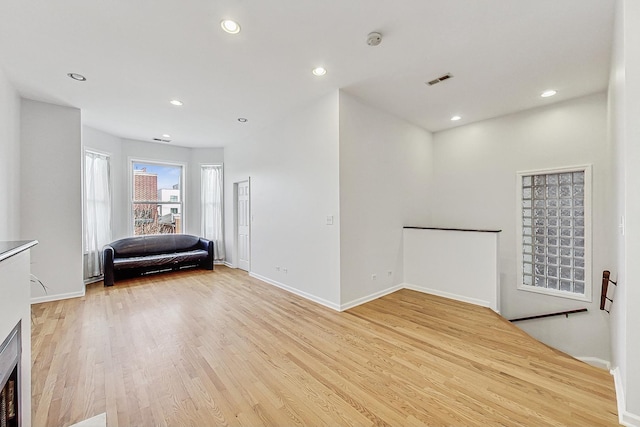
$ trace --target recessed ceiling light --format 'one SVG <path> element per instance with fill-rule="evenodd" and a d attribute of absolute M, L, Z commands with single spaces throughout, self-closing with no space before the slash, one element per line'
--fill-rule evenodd
<path fill-rule="evenodd" d="M 546 90 L 548 91 L 544 91 L 540 96 L 545 98 L 553 96 L 557 94 L 557 91 L 553 90 Z"/>
<path fill-rule="evenodd" d="M 328 71 L 324 68 L 322 67 L 317 67 L 313 69 L 312 72 L 315 76 L 322 76 L 326 74 L 327 72 Z"/>
<path fill-rule="evenodd" d="M 237 119 L 237 120 L 242 123 L 244 123 L 248 122 L 248 119 L 246 118 L 241 118 L 243 117 Z"/>
<path fill-rule="evenodd" d="M 232 34 L 236 34 L 240 32 L 240 25 L 236 22 L 232 20 L 226 19 L 221 21 L 221 28 L 226 32 Z"/>
<path fill-rule="evenodd" d="M 170 101 L 171 104 L 177 106 L 182 106 L 183 104 L 183 102 L 174 99 Z"/>
<path fill-rule="evenodd" d="M 163 134 L 162 137 L 165 138 L 170 138 L 172 137 L 168 134 Z"/>
<path fill-rule="evenodd" d="M 450 120 L 453 121 L 457 121 L 461 119 L 462 117 L 458 115 L 454 115 L 456 116 L 452 116 Z"/>
<path fill-rule="evenodd" d="M 81 81 L 83 82 L 87 80 L 84 76 L 77 73 L 68 73 L 67 76 L 77 81 Z"/>

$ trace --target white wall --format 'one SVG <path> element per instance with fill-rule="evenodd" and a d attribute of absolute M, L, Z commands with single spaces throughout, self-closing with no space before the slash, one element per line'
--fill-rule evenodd
<path fill-rule="evenodd" d="M 23 99 L 21 111 L 21 173 L 20 177 L 21 199 L 21 238 L 28 240 L 34 239 L 40 242 L 31 252 L 32 272 L 49 288 L 46 295 L 39 286 L 32 286 L 32 301 L 48 300 L 84 295 L 82 264 L 82 216 L 81 169 L 82 161 L 81 138 L 81 112 L 77 109 Z"/>
<path fill-rule="evenodd" d="M 20 114 L 20 98 L 6 77 L 3 71 L 0 67 L 0 240 L 19 240 L 20 236 Z"/>
<path fill-rule="evenodd" d="M 186 226 L 184 233 L 201 235 L 200 214 L 200 165 L 205 164 L 222 164 L 224 159 L 224 150 L 220 148 L 190 148 L 157 143 L 120 138 L 86 126 L 83 129 L 83 143 L 85 148 L 99 151 L 111 155 L 113 218 L 113 240 L 132 235 L 129 219 L 129 189 L 130 159 L 172 163 L 180 163 L 186 165 L 185 200 L 186 217 L 184 221 Z"/>
<path fill-rule="evenodd" d="M 414 228 L 405 228 L 403 233 L 404 271 L 404 287 L 410 289 L 490 308 L 499 313 L 500 309 L 499 262 L 499 232 L 481 231 Z"/>
<path fill-rule="evenodd" d="M 429 187 L 432 170 L 432 136 L 429 132 L 367 105 L 345 92 L 340 92 L 340 204 L 341 304 L 344 308 L 384 293 L 403 283 L 402 243 L 403 225 L 428 225 L 430 221 L 430 192 Z M 372 281 L 372 274 L 376 274 L 376 279 Z"/>
<path fill-rule="evenodd" d="M 434 225 L 444 227 L 500 229 L 501 301 L 501 312 L 506 318 L 545 313 L 586 306 L 590 313 L 518 323 L 524 330 L 545 343 L 578 357 L 592 357 L 606 361 L 610 360 L 608 314 L 599 310 L 599 299 L 602 270 L 614 268 L 614 260 L 609 249 L 613 241 L 606 226 L 612 210 L 606 203 L 606 193 L 610 166 L 606 141 L 606 95 L 601 93 L 540 108 L 455 128 L 434 135 L 434 171 L 435 175 L 432 208 Z M 528 292 L 516 289 L 516 171 L 522 171 L 593 163 L 593 278 L 593 302 L 589 303 Z"/>
<path fill-rule="evenodd" d="M 619 285 L 614 296 L 611 316 L 612 364 L 616 375 L 620 417 L 627 425 L 640 425 L 640 370 L 637 365 L 640 360 L 640 341 L 637 336 L 640 319 L 640 251 L 640 173 L 638 162 L 640 155 L 640 44 L 640 3 L 635 0 L 618 0 L 616 7 L 616 20 L 609 91 L 610 101 L 610 134 L 614 158 L 615 178 L 613 187 L 614 193 L 615 220 L 624 219 L 625 228 L 615 232 L 617 259 L 616 272 Z"/>
<path fill-rule="evenodd" d="M 272 283 L 337 309 L 340 301 L 340 236 L 338 164 L 338 91 L 300 108 L 285 119 L 264 130 L 259 138 L 235 143 L 225 149 L 225 224 L 227 260 L 232 264 L 236 263 L 234 238 L 235 228 L 233 187 L 234 183 L 251 178 L 251 273 Z M 334 225 L 326 225 L 326 216 L 334 216 Z"/>

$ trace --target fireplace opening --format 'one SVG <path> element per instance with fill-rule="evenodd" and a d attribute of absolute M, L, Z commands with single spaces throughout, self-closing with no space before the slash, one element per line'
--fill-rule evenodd
<path fill-rule="evenodd" d="M 19 382 L 20 378 L 20 356 L 21 352 L 20 333 L 20 321 L 13 330 L 0 346 L 0 427 L 16 427 L 20 426 L 19 397 L 20 386 Z"/>
<path fill-rule="evenodd" d="M 2 391 L 0 391 L 0 427 L 18 427 L 18 409 L 17 388 L 18 374 L 16 365 Z"/>

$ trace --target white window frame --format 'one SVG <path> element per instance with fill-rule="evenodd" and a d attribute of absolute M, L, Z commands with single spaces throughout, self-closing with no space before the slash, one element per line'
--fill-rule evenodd
<path fill-rule="evenodd" d="M 109 166 L 109 176 L 110 196 L 109 200 L 110 212 L 110 232 L 113 236 L 114 224 L 114 205 L 113 198 L 114 180 L 112 166 L 112 153 L 102 151 L 87 147 L 84 149 L 84 153 L 82 161 L 82 169 L 83 173 L 82 180 L 83 208 L 83 252 L 86 257 L 87 251 L 86 239 L 84 232 L 86 217 L 86 212 L 85 212 L 87 204 L 85 182 L 86 178 L 85 174 L 86 166 L 86 157 L 87 153 L 97 154 L 108 158 Z"/>
<path fill-rule="evenodd" d="M 215 242 L 214 258 L 218 259 L 215 261 L 223 261 L 226 257 L 226 252 L 224 246 L 225 241 L 224 237 L 225 231 L 225 198 L 224 165 L 223 163 L 200 163 L 200 184 L 201 192 L 202 194 L 202 177 L 203 169 L 207 167 L 220 167 L 222 174 L 222 180 L 221 184 L 222 189 L 221 196 L 220 209 L 222 214 L 221 223 L 222 234 L 220 237 L 219 241 Z M 201 194 L 200 204 L 200 222 L 201 236 L 206 237 L 203 212 L 204 206 Z"/>
<path fill-rule="evenodd" d="M 134 197 L 133 188 L 134 180 L 133 176 L 134 174 L 133 163 L 142 163 L 163 166 L 172 166 L 181 167 L 181 176 L 180 180 L 181 186 L 181 202 L 167 202 L 164 204 L 180 204 L 182 209 L 181 216 L 181 225 L 182 229 L 181 233 L 186 233 L 187 227 L 186 209 L 187 203 L 187 185 L 186 181 L 187 171 L 187 165 L 184 163 L 160 160 L 156 159 L 148 159 L 136 157 L 128 157 L 128 164 L 128 211 L 129 235 L 134 236 L 135 229 L 134 222 L 134 208 L 133 210 Z"/>
<path fill-rule="evenodd" d="M 111 240 L 113 236 L 114 210 L 113 195 L 114 181 L 112 166 L 112 154 L 91 148 L 84 148 L 84 154 L 82 158 L 82 171 L 83 221 L 83 236 L 82 241 L 83 249 L 83 269 L 84 283 L 87 284 L 101 280 L 102 275 L 96 276 L 86 277 L 87 273 L 87 257 L 89 257 L 89 249 L 87 243 L 87 206 L 88 204 L 86 182 L 86 163 L 88 154 L 92 154 L 105 157 L 107 160 L 109 195 L 108 203 L 109 213 L 108 236 L 107 240 Z"/>
<path fill-rule="evenodd" d="M 588 302 L 592 302 L 592 290 L 593 286 L 592 282 L 592 165 L 579 165 L 574 166 L 559 168 L 523 171 L 517 172 L 516 177 L 516 251 L 517 273 L 517 289 L 520 290 L 576 300 Z M 571 292 L 539 287 L 532 285 L 524 285 L 523 257 L 523 219 L 522 180 L 524 176 L 535 175 L 555 174 L 584 171 L 584 214 L 585 244 L 584 248 L 585 254 L 584 258 L 585 264 L 585 293 L 582 295 Z"/>

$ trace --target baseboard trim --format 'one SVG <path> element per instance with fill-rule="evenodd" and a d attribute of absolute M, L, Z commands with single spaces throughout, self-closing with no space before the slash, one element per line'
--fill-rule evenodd
<path fill-rule="evenodd" d="M 611 371 L 611 365 L 609 361 L 595 357 L 592 357 L 586 356 L 584 357 L 575 357 L 575 358 L 588 364 L 595 367 L 609 371 Z"/>
<path fill-rule="evenodd" d="M 344 311 L 371 301 L 402 289 L 407 289 L 451 299 L 472 304 L 489 308 L 500 313 L 491 307 L 488 301 L 481 300 L 462 296 L 406 283 L 402 283 L 366 296 L 356 299 L 344 304 L 337 304 L 279 282 L 256 273 L 250 272 L 249 276 L 255 278 L 282 289 L 337 311 Z M 231 269 L 236 267 L 229 266 Z"/>
<path fill-rule="evenodd" d="M 340 311 L 344 311 L 357 306 L 361 305 L 379 298 L 397 291 L 403 288 L 403 284 L 399 284 L 391 287 L 363 297 L 356 299 L 344 304 L 340 304 Z"/>
<path fill-rule="evenodd" d="M 33 304 L 56 301 L 61 300 L 81 297 L 85 296 L 85 291 L 84 286 L 82 291 L 62 294 L 44 295 L 45 296 L 31 298 L 30 303 Z"/>
<path fill-rule="evenodd" d="M 640 415 L 633 414 L 629 412 L 626 411 L 625 410 L 619 418 L 621 424 L 628 427 L 640 427 Z"/>
<path fill-rule="evenodd" d="M 411 284 L 407 283 L 403 283 L 402 286 L 407 289 L 451 299 L 472 304 L 480 306 L 489 308 L 499 313 L 500 312 L 492 307 L 489 301 L 482 300 L 463 296 L 442 291 L 428 288 L 421 286 Z"/>
<path fill-rule="evenodd" d="M 300 290 L 289 286 L 266 277 L 252 272 L 250 272 L 249 276 L 257 279 L 277 287 L 294 294 L 319 304 L 337 311 L 340 311 L 340 306 L 337 304 Z"/>
<path fill-rule="evenodd" d="M 72 425 L 69 427 L 106 427 L 106 413 L 102 413 L 100 414 L 85 420 Z"/>
<path fill-rule="evenodd" d="M 224 265 L 230 268 L 234 268 L 235 270 L 236 266 L 229 262 L 225 261 L 221 263 L 223 264 L 221 265 Z"/>
<path fill-rule="evenodd" d="M 614 379 L 615 388 L 616 390 L 617 406 L 620 424 L 629 427 L 640 427 L 640 416 L 626 411 L 626 403 L 623 384 L 620 372 L 619 367 L 616 367 L 610 371 Z"/>

